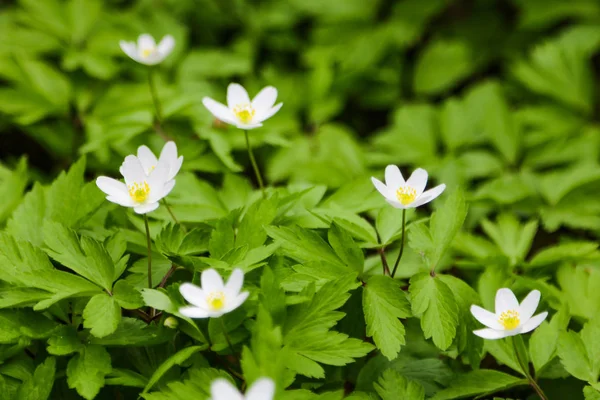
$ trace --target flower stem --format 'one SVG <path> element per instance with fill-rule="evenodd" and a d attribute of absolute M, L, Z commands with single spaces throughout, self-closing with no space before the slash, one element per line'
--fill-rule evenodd
<path fill-rule="evenodd" d="M 151 247 L 151 241 L 150 232 L 147 214 L 144 214 L 144 219 L 147 241 L 147 247 L 148 269 L 148 286 L 151 290 L 153 288 L 152 279 L 152 269 L 151 262 L 152 264 Z"/>
<path fill-rule="evenodd" d="M 517 360 L 523 371 L 530 385 L 535 391 L 539 397 L 543 400 L 548 400 L 548 399 L 544 392 L 531 375 L 529 371 L 529 366 L 524 362 L 520 356 L 520 353 L 517 344 L 516 337 L 518 336 L 513 336 L 511 339 Z"/>
<path fill-rule="evenodd" d="M 398 266 L 403 254 L 405 242 L 405 238 L 406 214 L 406 209 L 402 209 L 402 230 L 401 245 L 399 253 L 394 265 L 391 275 L 392 279 L 395 276 Z"/>
<path fill-rule="evenodd" d="M 228 335 L 223 317 L 220 317 L 219 319 L 221 323 L 223 334 L 228 345 L 231 351 L 232 355 L 234 354 L 234 350 L 231 342 Z"/>
<path fill-rule="evenodd" d="M 157 132 L 166 142 L 169 138 L 164 131 L 162 127 L 163 122 L 161 106 L 159 100 L 156 88 L 154 77 L 154 68 L 149 68 L 148 77 L 148 82 L 153 103 L 155 112 L 154 113 L 155 118 L 156 122 L 155 128 Z"/>
<path fill-rule="evenodd" d="M 245 138 L 249 157 L 260 188 L 264 198 L 265 196 L 265 191 L 263 182 L 261 174 L 253 154 L 252 148 L 250 144 L 248 132 L 247 130 L 244 130 Z"/>
<path fill-rule="evenodd" d="M 166 199 L 167 198 L 163 198 L 162 200 L 174 222 L 177 224 L 179 224 L 179 222 L 175 215 L 174 214 Z"/>

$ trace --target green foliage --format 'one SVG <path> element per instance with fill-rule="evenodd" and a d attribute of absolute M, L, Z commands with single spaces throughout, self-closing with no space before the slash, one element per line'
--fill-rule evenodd
<path fill-rule="evenodd" d="M 407 400 L 470 398 L 518 399 L 536 396 L 525 378 L 527 368 L 550 397 L 600 400 L 600 249 L 600 134 L 597 103 L 600 6 L 595 0 L 515 0 L 508 2 L 420 0 L 280 0 L 192 1 L 23 0 L 3 3 L 0 8 L 0 400 L 77 399 L 208 400 L 212 381 L 221 376 L 243 391 L 260 377 L 275 381 L 277 400 Z M 143 217 L 108 200 L 93 180 L 102 174 L 117 179 L 123 158 L 145 145 L 158 155 L 166 140 L 174 140 L 184 161 L 173 191 L 149 217 L 151 249 L 147 249 Z M 264 193 L 257 187 L 242 131 L 214 118 L 203 105 L 205 95 L 226 103 L 229 82 L 243 83 L 252 98 L 265 86 L 275 86 L 284 108 L 248 135 L 266 186 Z M 542 293 L 537 312 L 549 311 L 549 317 L 532 332 L 514 338 L 525 369 L 517 359 L 512 340 L 483 340 L 472 332 L 483 327 L 470 313 L 473 304 L 493 311 L 497 289 L 510 287 L 521 301 L 534 288 Z M 187 319 L 179 310 L 187 304 L 178 290 L 185 281 L 202 286 L 201 273 L 211 267 L 225 278 L 237 267 L 245 273 L 242 289 L 250 294 L 242 306 L 218 319 Z M 406 212 L 407 226 L 402 226 L 402 210 L 389 206 L 368 178 L 382 179 L 389 164 L 399 165 L 406 180 L 417 167 L 428 170 L 426 190 L 445 183 L 442 196 Z M 128 58 L 119 47 L 120 40 L 133 41 L 142 33 L 174 36 L 175 48 L 162 63 L 151 68 Z M 395 279 L 386 273 L 404 247 Z M 147 84 L 151 72 L 156 88 L 156 99 Z M 147 287 L 150 259 L 153 287 Z"/>

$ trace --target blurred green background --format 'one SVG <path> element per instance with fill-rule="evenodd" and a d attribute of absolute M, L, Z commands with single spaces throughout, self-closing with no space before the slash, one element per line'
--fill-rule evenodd
<path fill-rule="evenodd" d="M 119 40 L 134 40 L 145 31 L 158 38 L 171 33 L 176 39 L 175 51 L 157 68 L 159 93 L 166 118 L 165 129 L 185 155 L 184 170 L 196 172 L 182 177 L 173 201 L 192 210 L 182 218 L 193 222 L 215 217 L 205 180 L 219 187 L 224 176 L 242 172 L 252 178 L 240 130 L 217 125 L 200 101 L 205 95 L 224 102 L 226 85 L 232 81 L 243 83 L 252 95 L 265 85 L 276 86 L 284 108 L 252 135 L 260 165 L 271 184 L 299 183 L 324 184 L 333 189 L 373 174 L 380 176 L 387 163 L 399 164 L 407 174 L 415 166 L 426 168 L 435 181 L 467 187 L 475 218 L 501 209 L 540 219 L 547 233 L 564 226 L 579 236 L 593 235 L 600 229 L 598 98 L 598 50 L 600 43 L 600 2 L 593 0 L 515 0 L 511 1 L 373 0 L 158 0 L 124 1 L 76 0 L 23 0 L 3 2 L 0 11 L 0 168 L 0 222 L 6 219 L 20 200 L 22 191 L 34 180 L 48 181 L 82 155 L 87 156 L 89 179 L 101 173 L 115 176 L 122 158 L 144 142 L 159 150 L 163 142 L 152 127 L 152 104 L 147 85 L 147 67 L 128 59 L 119 49 Z"/>

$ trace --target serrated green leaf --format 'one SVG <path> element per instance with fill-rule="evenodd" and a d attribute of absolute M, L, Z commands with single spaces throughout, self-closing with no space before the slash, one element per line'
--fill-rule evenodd
<path fill-rule="evenodd" d="M 361 274 L 364 266 L 364 256 L 363 252 L 354 241 L 351 235 L 343 228 L 334 222 L 331 226 L 328 232 L 328 239 L 331 246 L 339 258 L 349 267 Z"/>
<path fill-rule="evenodd" d="M 115 284 L 113 288 L 113 297 L 120 307 L 127 309 L 136 309 L 140 308 L 144 305 L 144 301 L 141 294 L 139 290 L 130 285 L 127 281 L 123 280 L 118 280 Z"/>
<path fill-rule="evenodd" d="M 432 338 L 437 347 L 443 350 L 447 349 L 451 344 L 456 334 L 456 328 L 458 324 L 458 308 L 456 300 L 450 288 L 441 280 L 434 277 L 427 273 L 421 273 L 411 277 L 410 284 L 410 292 L 413 315 L 421 317 L 421 326 L 424 332 L 426 338 Z"/>
<path fill-rule="evenodd" d="M 410 305 L 405 295 L 400 288 L 397 282 L 391 278 L 386 276 L 372 276 L 366 283 L 363 293 L 363 310 L 367 327 L 367 336 L 372 337 L 379 350 L 390 360 L 396 358 L 401 348 L 405 343 L 405 328 L 398 318 L 407 318 L 411 316 Z"/>
<path fill-rule="evenodd" d="M 148 381 L 142 392 L 144 394 L 148 392 L 163 376 L 167 371 L 175 365 L 180 365 L 183 363 L 195 353 L 204 349 L 200 346 L 193 346 L 182 349 L 164 361 L 155 371 Z"/>
<path fill-rule="evenodd" d="M 488 394 L 508 389 L 516 386 L 527 385 L 527 380 L 518 378 L 495 370 L 476 370 L 460 376 L 455 379 L 448 388 L 441 391 L 431 398 L 434 400 L 446 400 L 462 398 L 468 398 L 475 395 Z"/>
<path fill-rule="evenodd" d="M 85 328 L 90 329 L 90 333 L 94 336 L 100 338 L 107 336 L 115 332 L 121 320 L 121 308 L 115 299 L 107 294 L 103 293 L 92 297 L 86 306 L 83 312 L 84 324 Z"/>
<path fill-rule="evenodd" d="M 71 358 L 67 366 L 67 380 L 69 388 L 76 389 L 78 394 L 88 400 L 93 400 L 105 384 L 105 376 L 112 371 L 110 354 L 102 347 L 95 345 L 91 345 L 86 347 L 78 354 Z"/>
<path fill-rule="evenodd" d="M 404 400 L 425 400 L 425 392 L 423 387 L 418 383 L 413 381 L 409 381 L 398 372 L 392 369 L 388 369 L 382 374 L 377 383 L 374 384 L 374 388 L 382 399 L 383 400 L 395 400 L 400 398 Z"/>
<path fill-rule="evenodd" d="M 48 357 L 44 362 L 37 367 L 32 377 L 24 382 L 19 388 L 15 400 L 48 400 L 54 383 L 56 366 L 56 359 L 53 357 Z"/>

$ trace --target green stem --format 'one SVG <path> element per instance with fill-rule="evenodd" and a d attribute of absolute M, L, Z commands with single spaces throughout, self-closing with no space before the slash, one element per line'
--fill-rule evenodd
<path fill-rule="evenodd" d="M 159 124 L 162 124 L 162 113 L 158 96 L 154 79 L 154 68 L 149 68 L 148 77 L 148 82 L 153 103 L 155 110 L 155 117 Z"/>
<path fill-rule="evenodd" d="M 166 199 L 167 198 L 163 198 L 162 200 L 174 222 L 178 224 L 179 224 L 179 222 L 178 220 L 172 211 L 172 210 L 169 205 Z"/>
<path fill-rule="evenodd" d="M 511 339 L 517 360 L 523 371 L 530 385 L 535 391 L 542 400 L 549 400 L 545 394 L 541 388 L 530 374 L 528 365 L 521 359 L 520 354 L 515 337 L 514 335 Z"/>
<path fill-rule="evenodd" d="M 406 215 L 406 209 L 402 209 L 402 230 L 401 245 L 400 249 L 399 254 L 395 262 L 391 275 L 392 279 L 395 276 L 398 266 L 403 254 L 405 242 L 405 237 Z"/>
<path fill-rule="evenodd" d="M 222 315 L 219 319 L 221 323 L 223 334 L 228 345 L 231 351 L 232 355 L 234 354 L 234 350 L 231 342 L 228 335 L 225 324 L 223 316 Z"/>
<path fill-rule="evenodd" d="M 264 197 L 265 197 L 265 193 L 263 181 L 257 164 L 250 144 L 248 132 L 247 130 L 244 130 L 246 143 L 249 157 L 260 188 Z"/>
<path fill-rule="evenodd" d="M 147 247 L 148 269 L 148 286 L 151 290 L 153 288 L 152 279 L 152 269 L 151 262 L 152 264 L 151 249 L 151 239 L 149 226 L 147 214 L 144 214 L 144 219 L 147 241 Z"/>

